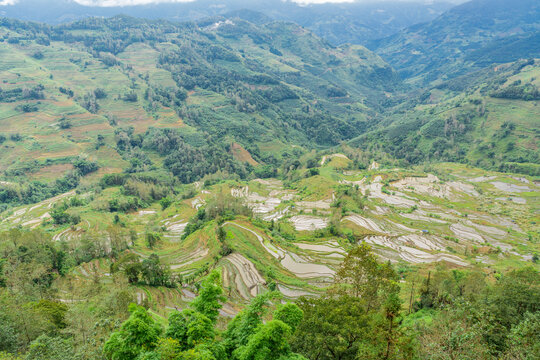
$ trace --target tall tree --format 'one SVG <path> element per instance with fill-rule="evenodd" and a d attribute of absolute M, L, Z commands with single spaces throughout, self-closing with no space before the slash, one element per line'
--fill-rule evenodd
<path fill-rule="evenodd" d="M 336 291 L 341 294 L 346 294 L 363 299 L 365 303 L 367 311 L 379 308 L 388 294 L 395 292 L 399 289 L 397 283 L 398 277 L 390 263 L 379 263 L 376 257 L 371 251 L 371 247 L 366 244 L 361 244 L 350 251 L 345 258 L 336 275 Z"/>
<path fill-rule="evenodd" d="M 215 325 L 219 312 L 222 307 L 221 301 L 222 302 L 226 301 L 226 298 L 222 295 L 223 291 L 221 284 L 221 274 L 216 270 L 214 270 L 201 282 L 199 294 L 191 303 L 192 308 L 208 317 Z"/>
<path fill-rule="evenodd" d="M 108 359 L 115 360 L 132 360 L 141 354 L 153 350 L 157 346 L 162 330 L 161 326 L 155 322 L 143 307 L 132 304 L 128 307 L 131 315 L 122 325 L 119 331 L 113 332 L 104 346 L 104 353 Z"/>

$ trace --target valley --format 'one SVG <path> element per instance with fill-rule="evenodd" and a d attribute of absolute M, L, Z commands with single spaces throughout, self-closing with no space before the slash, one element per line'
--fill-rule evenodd
<path fill-rule="evenodd" d="M 66 193 L 35 205 L 16 208 L 2 215 L 2 230 L 8 230 L 15 224 L 27 229 L 39 227 L 52 235 L 53 240 L 75 247 L 93 237 L 108 239 L 103 246 L 110 247 L 111 235 L 122 236 L 129 240 L 128 228 L 139 236 L 129 251 L 145 259 L 152 253 L 158 253 L 161 261 L 185 279 L 200 273 L 201 269 L 221 268 L 224 282 L 234 303 L 248 300 L 272 283 L 284 292 L 285 296 L 295 298 L 297 294 L 315 294 L 331 280 L 344 254 L 359 240 L 370 244 L 381 259 L 405 266 L 416 265 L 426 269 L 440 262 L 455 268 L 478 267 L 497 272 L 509 265 L 527 264 L 538 250 L 538 182 L 530 178 L 486 171 L 461 165 L 443 164 L 434 166 L 429 174 L 420 168 L 408 170 L 399 169 L 347 170 L 351 160 L 338 153 L 318 169 L 320 175 L 309 176 L 309 171 L 300 172 L 299 178 L 285 187 L 282 181 L 274 179 L 255 179 L 248 182 L 229 181 L 209 186 L 199 183 L 190 186 L 189 195 L 164 209 L 157 203 L 141 210 L 121 214 L 119 222 L 113 213 L 103 209 L 103 204 L 122 194 L 122 187 L 109 187 L 99 192 Z M 214 219 L 202 224 L 200 228 L 184 237 L 187 225 L 205 205 L 226 201 L 232 198 L 240 200 L 251 209 L 250 216 L 242 216 L 226 221 Z M 49 212 L 59 204 L 68 203 L 78 198 L 81 205 L 69 206 L 67 211 L 85 220 L 75 225 L 56 226 Z M 162 234 L 157 246 L 150 249 L 142 236 L 151 229 Z M 75 281 L 91 281 L 87 263 L 72 272 Z M 223 246 L 218 238 L 218 227 L 223 229 L 230 255 L 220 253 Z M 156 300 L 156 313 L 175 304 Z M 97 268 L 108 269 L 107 261 L 100 260 Z M 176 297 L 165 297 L 171 301 L 178 303 Z"/>
<path fill-rule="evenodd" d="M 535 1 L 365 2 L 215 1 L 88 2 L 53 0 L 46 9 L 40 0 L 0 1 L 0 360 L 406 360 L 427 359 L 530 360 L 540 357 L 540 151 L 540 55 L 538 51 L 539 8 Z"/>

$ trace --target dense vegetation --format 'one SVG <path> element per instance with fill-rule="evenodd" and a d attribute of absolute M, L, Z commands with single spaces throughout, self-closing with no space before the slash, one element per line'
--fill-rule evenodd
<path fill-rule="evenodd" d="M 452 78 L 493 64 L 514 61 L 518 59 L 540 57 L 539 48 L 538 20 L 540 8 L 535 0 L 519 0 L 511 2 L 503 0 L 473 0 L 455 7 L 428 23 L 415 25 L 401 32 L 386 38 L 374 41 L 369 48 L 374 50 L 393 66 L 402 76 L 419 85 L 432 83 L 442 78 Z"/>
<path fill-rule="evenodd" d="M 0 112 L 3 120 L 0 126 L 0 145 L 9 150 L 0 154 L 0 167 L 9 182 L 0 195 L 3 205 L 36 202 L 75 188 L 83 178 L 96 177 L 95 170 L 134 173 L 164 168 L 186 184 L 219 171 L 245 178 L 251 174 L 272 173 L 291 158 L 308 149 L 333 146 L 362 133 L 373 124 L 371 117 L 385 93 L 398 85 L 396 74 L 378 57 L 362 47 L 346 45 L 337 49 L 296 25 L 289 23 L 270 23 L 259 26 L 237 19 L 233 22 L 174 23 L 163 21 L 151 21 L 119 16 L 108 19 L 89 18 L 70 24 L 51 26 L 2 18 L 0 24 L 1 70 L 5 77 L 0 85 Z M 20 132 L 13 132 L 12 120 L 22 124 L 48 110 L 54 115 L 35 126 L 22 127 Z M 12 52 L 18 53 L 17 70 L 12 71 Z M 39 150 L 35 160 L 30 161 L 27 154 Z M 241 149 L 242 155 L 235 156 L 233 148 Z M 26 80 L 36 84 L 30 87 L 23 84 Z M 64 171 L 49 171 L 60 166 Z"/>
<path fill-rule="evenodd" d="M 362 2 L 344 3 L 338 8 L 323 3 L 306 6 L 291 1 L 271 0 L 251 0 L 248 5 L 244 0 L 229 0 L 225 3 L 214 0 L 199 0 L 195 2 L 162 2 L 146 6 L 90 6 L 97 3 L 88 3 L 81 5 L 75 1 L 49 0 L 45 3 L 33 0 L 18 0 L 14 5 L 1 7 L 5 16 L 15 18 L 55 24 L 78 20 L 87 16 L 110 17 L 121 13 L 131 16 L 152 19 L 167 19 L 173 21 L 195 21 L 204 18 L 212 17 L 217 20 L 241 18 L 256 24 L 262 24 L 277 20 L 290 21 L 300 24 L 332 43 L 337 45 L 345 43 L 362 44 L 370 40 L 390 35 L 409 25 L 429 21 L 445 10 L 451 7 L 451 3 L 439 2 L 424 4 L 409 2 L 368 3 Z"/>
<path fill-rule="evenodd" d="M 3 359 L 17 359 L 16 353 L 23 352 L 26 359 L 301 359 L 438 359 L 475 358 L 536 359 L 540 354 L 538 333 L 539 319 L 540 274 L 532 266 L 496 276 L 473 270 L 439 270 L 404 286 L 399 285 L 400 274 L 389 263 L 379 263 L 366 244 L 351 249 L 337 273 L 335 283 L 319 298 L 302 298 L 295 303 L 280 304 L 278 292 L 267 292 L 255 297 L 247 307 L 230 321 L 223 321 L 219 312 L 225 299 L 219 272 L 213 271 L 198 284 L 198 295 L 184 311 L 172 310 L 165 327 L 141 305 L 129 304 L 133 299 L 121 279 L 125 278 L 131 283 L 136 282 L 140 271 L 149 285 L 158 286 L 165 285 L 157 256 L 141 261 L 128 252 L 112 253 L 101 255 L 83 247 L 73 248 L 64 243 L 54 243 L 41 232 L 13 231 L 2 234 L 1 250 L 3 258 L 0 275 L 2 334 L 0 344 Z M 100 294 L 100 281 L 97 277 L 90 291 L 97 292 L 82 304 L 75 300 L 61 299 L 54 284 L 82 260 L 104 255 L 120 257 L 114 264 L 115 283 L 118 290 L 105 296 Z"/>
<path fill-rule="evenodd" d="M 446 5 L 421 6 L 418 14 L 406 13 L 399 20 L 379 7 L 415 12 L 418 4 L 302 7 L 281 0 L 279 18 L 295 19 L 327 38 L 320 38 L 298 24 L 274 20 L 248 9 L 225 14 L 213 6 L 206 10 L 216 16 L 191 22 L 145 20 L 126 16 L 85 18 L 55 26 L 0 17 L 0 360 L 325 360 L 325 359 L 484 359 L 527 360 L 540 358 L 539 176 L 540 65 L 538 59 L 538 4 L 531 0 L 475 0 L 452 9 L 429 23 L 417 25 L 371 44 L 403 76 L 364 46 L 344 44 L 346 41 L 365 42 L 395 31 L 413 18 L 431 18 Z M 359 9 L 371 9 L 370 20 Z"/>
<path fill-rule="evenodd" d="M 372 151 L 376 149 L 385 151 L 406 164 L 419 164 L 425 162 L 445 161 L 466 163 L 492 170 L 517 172 L 536 176 L 540 174 L 538 151 L 535 141 L 538 135 L 535 123 L 539 115 L 535 103 L 539 95 L 538 83 L 539 67 L 534 58 L 483 70 L 442 83 L 397 106 L 388 113 L 376 130 L 371 131 L 350 142 L 354 145 Z M 512 109 L 515 100 L 522 104 L 520 109 Z"/>

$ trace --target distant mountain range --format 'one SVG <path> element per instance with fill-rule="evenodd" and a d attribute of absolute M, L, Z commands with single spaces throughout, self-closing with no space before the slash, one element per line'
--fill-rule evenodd
<path fill-rule="evenodd" d="M 164 3 L 149 5 L 114 7 L 83 6 L 71 0 L 20 0 L 13 6 L 0 6 L 0 15 L 23 20 L 44 22 L 51 24 L 65 23 L 87 17 L 109 17 L 121 14 L 150 19 L 165 19 L 175 21 L 191 21 L 213 16 L 247 16 L 247 20 L 254 22 L 255 18 L 261 21 L 282 20 L 291 21 L 308 28 L 331 43 L 337 45 L 344 43 L 363 44 L 368 41 L 391 35 L 404 28 L 414 24 L 430 21 L 454 5 L 449 2 L 436 2 L 428 5 L 421 1 L 415 2 L 389 1 L 380 2 L 331 4 L 314 4 L 307 6 L 301 6 L 291 1 L 273 0 L 200 0 L 183 3 Z M 257 15 L 253 12 L 262 13 Z"/>
<path fill-rule="evenodd" d="M 456 77 L 481 68 L 493 63 L 501 63 L 526 58 L 540 57 L 540 3 L 536 0 L 474 0 L 455 7 L 428 23 L 415 25 L 389 37 L 371 42 L 368 47 L 380 55 L 396 69 L 402 77 L 413 83 L 424 84 Z"/>

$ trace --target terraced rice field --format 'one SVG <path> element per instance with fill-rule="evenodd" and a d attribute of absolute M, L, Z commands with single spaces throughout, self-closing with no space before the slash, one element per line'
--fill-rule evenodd
<path fill-rule="evenodd" d="M 329 284 L 349 248 L 354 245 L 348 240 L 330 235 L 328 228 L 336 225 L 359 242 L 367 242 L 382 259 L 421 266 L 443 262 L 454 267 L 466 267 L 472 264 L 494 266 L 503 259 L 517 263 L 529 262 L 535 249 L 532 240 L 538 234 L 539 186 L 533 181 L 496 173 L 467 177 L 465 168 L 450 169 L 460 174 L 445 173 L 441 176 L 393 169 L 387 170 L 350 171 L 334 169 L 329 160 L 321 169 L 322 175 L 312 182 L 301 182 L 291 188 L 285 188 L 281 181 L 273 179 L 259 179 L 246 183 L 230 182 L 206 188 L 196 183 L 197 193 L 192 199 L 177 200 L 172 207 L 162 210 L 156 206 L 121 215 L 122 220 L 139 234 L 131 251 L 145 258 L 154 252 L 174 272 L 185 277 L 196 276 L 203 269 L 220 268 L 226 293 L 231 300 L 222 311 L 226 317 L 238 311 L 234 304 L 245 302 L 265 289 L 272 283 L 288 298 L 317 295 L 321 288 Z M 80 210 L 82 222 L 72 227 L 58 227 L 52 224 L 49 213 L 55 205 L 77 194 L 69 192 L 33 205 L 23 206 L 1 214 L 1 228 L 6 230 L 13 226 L 41 229 L 51 233 L 56 241 L 77 242 L 89 231 L 110 242 L 108 230 L 113 225 L 113 214 L 100 212 L 98 204 L 116 190 L 107 189 Z M 186 238 L 182 237 L 190 218 L 223 189 L 252 208 L 257 222 L 249 218 L 239 217 L 222 224 L 231 253 L 225 256 L 220 255 L 220 245 L 216 233 L 218 224 L 213 220 Z M 195 289 L 190 285 L 177 289 L 138 287 L 133 291 L 139 302 L 149 302 L 157 314 L 165 314 L 167 308 L 181 307 L 194 296 Z M 103 284 L 112 283 L 109 259 L 80 265 L 73 274 L 79 282 L 91 281 L 98 276 Z M 337 189 L 344 186 L 356 189 L 363 198 L 363 206 L 353 211 L 336 207 L 339 195 Z M 150 226 L 159 226 L 163 240 L 153 249 L 149 249 L 144 242 L 144 231 Z M 511 201 L 509 197 L 520 197 L 526 201 Z"/>

